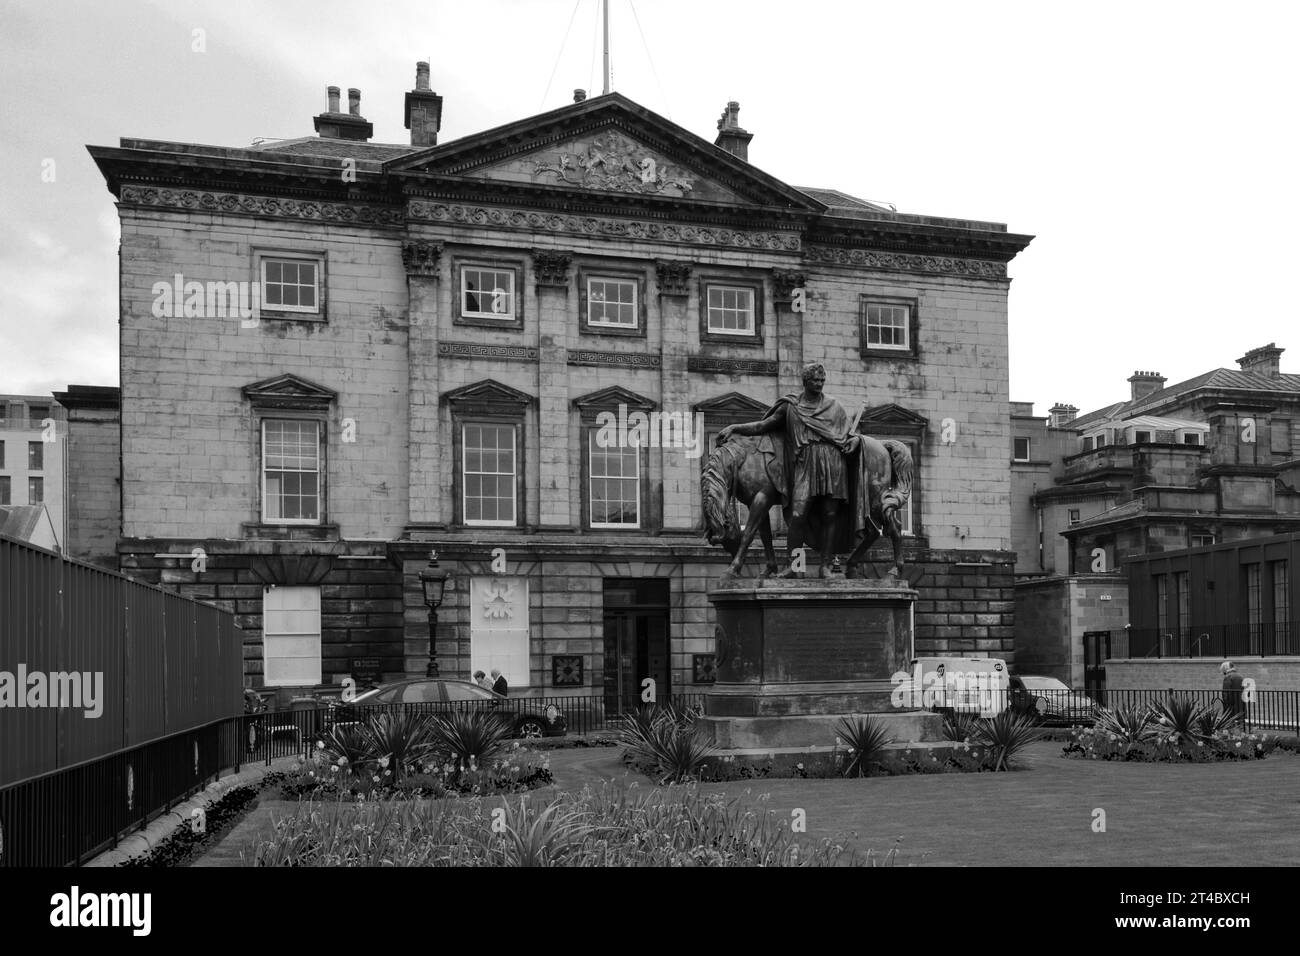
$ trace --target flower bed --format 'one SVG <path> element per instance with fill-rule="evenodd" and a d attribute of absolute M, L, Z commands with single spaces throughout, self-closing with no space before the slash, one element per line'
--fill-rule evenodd
<path fill-rule="evenodd" d="M 792 832 L 790 816 L 766 808 L 766 797 L 703 795 L 693 786 L 643 792 L 636 787 L 607 783 L 597 791 L 586 789 L 545 799 L 533 795 L 503 800 L 479 799 L 415 803 L 391 800 L 330 806 L 304 801 L 294 816 L 278 821 L 274 836 L 255 845 L 252 857 L 256 866 L 727 866 L 858 866 L 893 865 L 897 847 L 881 857 L 855 852 L 845 841 L 801 839 Z"/>
<path fill-rule="evenodd" d="M 395 775 L 390 758 L 381 757 L 370 763 L 352 764 L 345 755 L 333 754 L 322 743 L 312 757 L 298 763 L 278 781 L 280 793 L 285 798 L 314 798 L 323 796 L 351 800 L 361 800 L 388 797 L 425 799 L 449 796 L 515 793 L 549 785 L 552 781 L 548 756 L 516 742 L 486 759 L 481 767 L 474 756 L 462 763 L 430 761 L 408 764 L 400 775 Z"/>
<path fill-rule="evenodd" d="M 1242 731 L 1232 715 L 1185 696 L 1172 696 L 1168 700 L 1145 706 L 1104 709 L 1099 712 L 1093 726 L 1074 728 L 1063 756 L 1085 759 L 1154 762 L 1207 762 L 1261 759 L 1277 747 L 1276 737 Z"/>
<path fill-rule="evenodd" d="M 256 801 L 261 786 L 246 785 L 232 788 L 205 809 L 203 829 L 197 831 L 192 824 L 181 824 L 168 836 L 146 853 L 131 857 L 117 865 L 130 868 L 176 867 L 186 865 L 211 846 L 231 827 L 240 820 Z"/>
<path fill-rule="evenodd" d="M 1072 733 L 1070 742 L 1063 750 L 1064 756 L 1088 759 L 1152 762 L 1214 762 L 1218 761 L 1262 759 L 1276 748 L 1275 739 L 1257 734 L 1239 734 L 1223 733 L 1207 739 L 1181 740 L 1171 733 L 1142 740 L 1127 740 L 1117 735 L 1090 728 L 1078 728 Z"/>

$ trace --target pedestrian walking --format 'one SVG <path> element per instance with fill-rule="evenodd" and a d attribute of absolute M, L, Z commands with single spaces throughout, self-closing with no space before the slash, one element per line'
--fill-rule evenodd
<path fill-rule="evenodd" d="M 1246 710 L 1243 698 L 1243 678 L 1237 670 L 1234 663 L 1230 661 L 1224 661 L 1221 665 L 1221 672 L 1223 676 L 1222 689 L 1222 706 L 1225 713 L 1233 716 L 1234 722 L 1244 724 L 1246 716 Z"/>
<path fill-rule="evenodd" d="M 508 684 L 505 678 L 499 669 L 495 668 L 490 672 L 493 680 L 492 690 L 503 697 L 508 696 Z"/>
<path fill-rule="evenodd" d="M 475 671 L 473 675 L 474 682 L 485 689 L 492 690 L 492 683 L 488 678 L 485 672 L 481 669 Z"/>

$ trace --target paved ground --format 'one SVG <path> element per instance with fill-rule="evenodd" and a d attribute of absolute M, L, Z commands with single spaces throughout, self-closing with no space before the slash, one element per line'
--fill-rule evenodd
<path fill-rule="evenodd" d="M 809 837 L 852 836 L 855 847 L 885 852 L 902 836 L 898 864 L 920 863 L 927 866 L 1002 865 L 1295 865 L 1300 863 L 1300 756 L 1280 751 L 1262 761 L 1239 764 L 1173 765 L 1082 761 L 1060 757 L 1061 743 L 1033 744 L 1017 772 L 870 778 L 866 780 L 771 780 L 709 785 L 705 789 L 732 795 L 770 793 L 769 807 L 784 815 L 797 808 L 805 810 Z M 576 789 L 626 775 L 615 748 L 553 750 L 550 761 L 558 789 Z M 270 831 L 270 816 L 292 811 L 292 804 L 264 801 L 196 865 L 240 865 L 239 852 Z M 1105 810 L 1105 833 L 1092 831 L 1096 809 Z M 643 788 L 651 783 L 632 774 Z"/>

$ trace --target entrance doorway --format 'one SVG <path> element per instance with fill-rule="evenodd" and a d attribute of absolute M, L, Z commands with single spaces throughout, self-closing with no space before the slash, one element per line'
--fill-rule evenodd
<path fill-rule="evenodd" d="M 1085 692 L 1099 703 L 1105 705 L 1105 662 L 1111 655 L 1110 644 L 1111 635 L 1109 631 L 1089 631 L 1083 633 L 1084 651 L 1084 665 Z"/>
<path fill-rule="evenodd" d="M 665 579 L 605 579 L 603 596 L 604 670 L 604 702 L 607 713 L 619 713 L 636 709 L 642 701 L 643 684 L 646 679 L 653 679 L 656 701 L 667 702 L 672 691 L 669 622 L 669 582 Z"/>

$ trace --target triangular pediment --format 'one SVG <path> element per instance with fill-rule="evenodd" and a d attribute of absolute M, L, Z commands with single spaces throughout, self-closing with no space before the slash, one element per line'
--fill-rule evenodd
<path fill-rule="evenodd" d="M 286 373 L 243 386 L 242 392 L 246 399 L 258 406 L 288 408 L 325 408 L 337 398 L 337 392 L 319 384 L 293 374 Z"/>
<path fill-rule="evenodd" d="M 759 416 L 769 408 L 771 403 L 766 403 L 734 391 L 719 396 L 701 401 L 694 406 L 694 410 L 701 413 L 728 414 L 744 414 L 755 418 Z"/>
<path fill-rule="evenodd" d="M 928 425 L 928 419 L 904 407 L 892 403 L 865 409 L 859 421 L 859 431 L 868 434 L 877 431 L 888 429 L 912 432 L 921 431 Z"/>
<path fill-rule="evenodd" d="M 465 406 L 472 405 L 523 408 L 536 402 L 533 396 L 491 379 L 487 379 L 445 392 L 440 397 L 441 403 L 456 406 Z"/>
<path fill-rule="evenodd" d="M 385 164 L 390 173 L 424 174 L 527 188 L 591 194 L 598 193 L 727 204 L 731 206 L 773 206 L 821 212 L 825 206 L 685 129 L 615 93 L 605 95 L 413 154 Z"/>
<path fill-rule="evenodd" d="M 593 411 L 612 410 L 622 406 L 634 411 L 652 411 L 658 406 L 650 399 L 621 386 L 610 386 L 573 399 L 573 405 L 581 411 Z"/>

